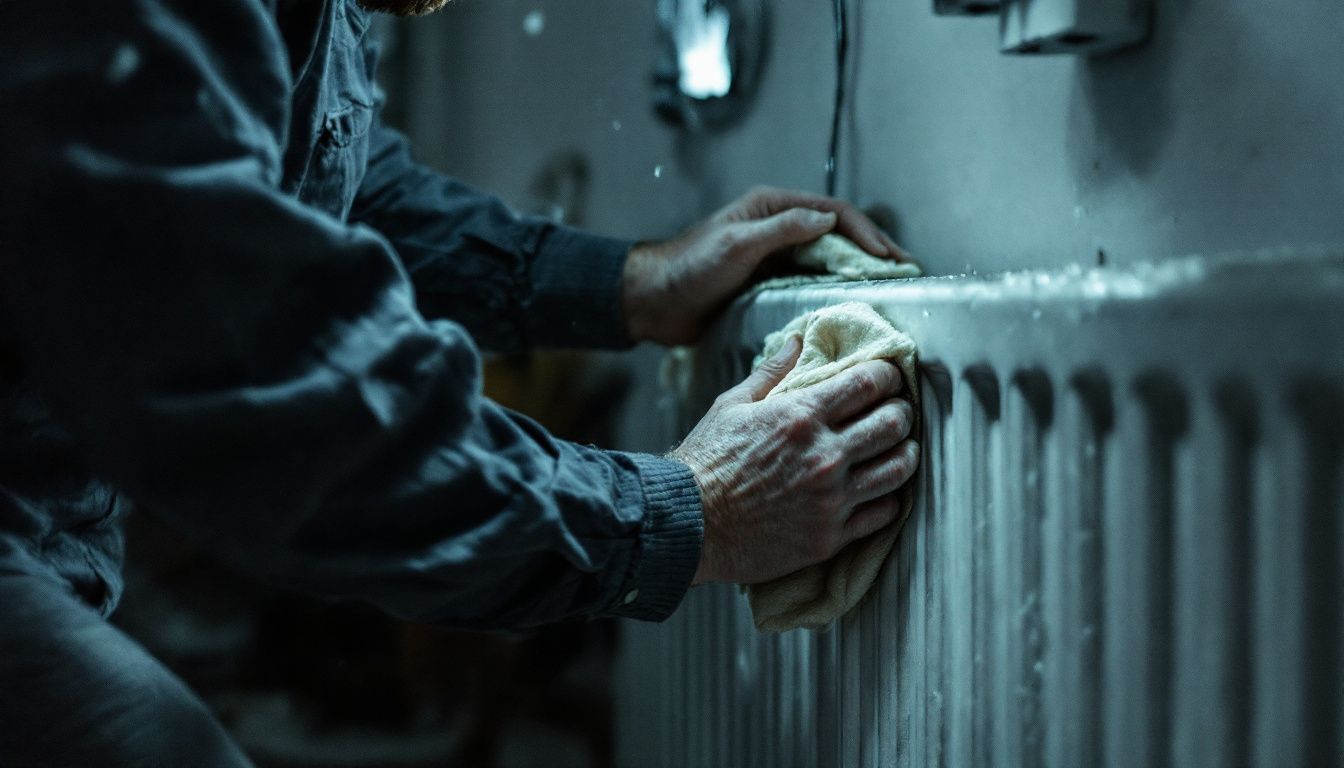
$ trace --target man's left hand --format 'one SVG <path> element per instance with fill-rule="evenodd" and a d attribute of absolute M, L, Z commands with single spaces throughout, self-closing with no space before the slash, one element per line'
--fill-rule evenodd
<path fill-rule="evenodd" d="M 757 267 L 769 256 L 784 249 L 810 242 L 829 232 L 837 231 L 876 257 L 903 260 L 905 256 L 898 246 L 855 206 L 836 199 L 804 192 L 758 188 L 713 215 L 704 223 L 669 241 L 637 244 L 631 251 L 623 274 L 621 303 L 627 334 L 632 341 L 652 341 L 667 345 L 694 343 L 717 312 L 742 289 Z"/>

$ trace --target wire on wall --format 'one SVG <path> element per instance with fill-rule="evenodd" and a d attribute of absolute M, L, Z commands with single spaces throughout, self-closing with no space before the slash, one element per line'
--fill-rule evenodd
<path fill-rule="evenodd" d="M 826 167 L 826 192 L 828 196 L 835 196 L 837 192 L 838 155 L 841 125 L 846 95 L 846 81 L 848 50 L 849 46 L 847 16 L 845 0 L 833 0 L 836 53 L 836 73 L 834 101 L 829 146 Z"/>

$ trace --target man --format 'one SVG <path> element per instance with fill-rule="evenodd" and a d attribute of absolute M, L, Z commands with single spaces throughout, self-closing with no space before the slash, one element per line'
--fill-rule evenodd
<path fill-rule="evenodd" d="M 402 137 L 380 124 L 367 12 L 352 0 L 101 0 L 0 4 L 0 162 L 5 178 L 0 227 L 0 765 L 244 765 L 246 760 L 195 696 L 137 645 L 105 622 L 120 593 L 120 519 L 133 499 L 236 567 L 310 594 L 366 600 L 402 617 L 454 626 L 521 627 L 578 615 L 664 619 L 693 582 L 766 580 L 823 559 L 894 518 L 892 492 L 910 477 L 917 458 L 894 367 L 873 362 L 804 393 L 757 402 L 793 363 L 797 345 L 724 396 L 671 457 L 620 454 L 566 443 L 480 397 L 477 341 L 495 348 L 690 342 L 768 254 L 836 228 L 876 255 L 892 256 L 895 245 L 847 204 L 803 194 L 759 190 L 674 242 L 633 245 L 515 216 L 498 202 L 415 164 Z M 402 13 L 432 11 L 446 0 L 365 0 L 366 5 Z"/>

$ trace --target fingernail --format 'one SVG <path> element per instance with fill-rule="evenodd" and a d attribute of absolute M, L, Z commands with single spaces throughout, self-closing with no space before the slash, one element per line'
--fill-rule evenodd
<path fill-rule="evenodd" d="M 772 362 L 784 362 L 794 355 L 797 349 L 801 344 L 801 336 L 795 333 L 790 335 L 778 352 L 771 359 Z"/>
<path fill-rule="evenodd" d="M 889 257 L 894 255 L 893 251 L 878 237 L 869 234 L 864 237 L 866 243 L 865 250 L 872 255 L 879 257 Z"/>
<path fill-rule="evenodd" d="M 834 225 L 836 220 L 836 215 L 832 212 L 812 211 L 809 217 L 809 223 L 818 228 L 826 227 L 828 228 Z"/>

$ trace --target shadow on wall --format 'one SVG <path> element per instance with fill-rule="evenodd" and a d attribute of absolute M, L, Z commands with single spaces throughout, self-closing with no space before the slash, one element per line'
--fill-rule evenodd
<path fill-rule="evenodd" d="M 1142 177 L 1155 167 L 1173 128 L 1172 64 L 1176 48 L 1190 32 L 1183 23 L 1197 0 L 1154 0 L 1152 35 L 1147 42 L 1128 50 L 1081 60 L 1078 68 L 1074 99 L 1074 125 L 1070 133 L 1075 150 L 1071 155 L 1090 166 L 1079 169 L 1083 175 L 1091 174 L 1103 181 L 1122 172 Z"/>

